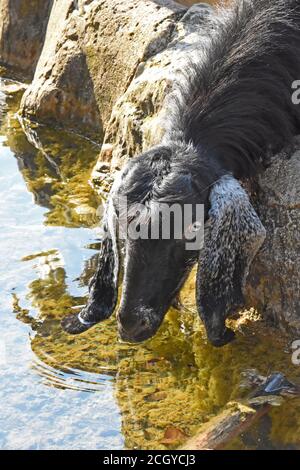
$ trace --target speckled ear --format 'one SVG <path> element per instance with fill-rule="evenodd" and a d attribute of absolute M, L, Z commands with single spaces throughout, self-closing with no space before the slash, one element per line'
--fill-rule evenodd
<path fill-rule="evenodd" d="M 106 235 L 102 243 L 97 270 L 91 281 L 89 289 L 89 298 L 87 304 L 79 314 L 75 315 L 69 315 L 62 320 L 62 326 L 65 331 L 70 334 L 79 334 L 87 330 L 96 324 L 110 317 L 116 306 L 118 295 L 119 255 L 117 233 L 117 215 L 113 205 L 112 198 L 108 202 L 104 219 L 104 226 Z"/>
<path fill-rule="evenodd" d="M 226 175 L 217 182 L 212 189 L 210 196 L 210 206 L 209 217 L 205 227 L 204 247 L 201 251 L 198 269 L 196 291 L 198 311 L 205 325 L 209 340 L 216 346 L 222 346 L 234 339 L 234 332 L 225 327 L 225 319 L 244 304 L 243 290 L 251 262 L 264 241 L 266 233 L 264 228 L 249 199 L 248 195 L 238 182 L 231 175 Z"/>

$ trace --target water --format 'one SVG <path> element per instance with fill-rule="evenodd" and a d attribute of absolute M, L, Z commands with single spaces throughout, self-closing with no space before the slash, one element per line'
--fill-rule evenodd
<path fill-rule="evenodd" d="M 99 152 L 98 146 L 77 136 L 21 122 L 16 118 L 20 93 L 12 93 L 12 83 L 2 80 L 0 98 L 0 253 L 0 315 L 0 448 L 5 449 L 121 449 L 125 448 L 164 449 L 177 447 L 181 439 L 194 433 L 201 424 L 219 412 L 227 402 L 244 394 L 240 387 L 242 371 L 254 367 L 262 374 L 283 370 L 291 380 L 299 377 L 299 367 L 293 366 L 288 342 L 264 327 L 260 322 L 252 322 L 249 314 L 239 323 L 238 341 L 217 351 L 207 343 L 203 329 L 195 313 L 193 276 L 185 287 L 182 297 L 186 309 L 181 311 L 171 310 L 158 334 L 144 345 L 130 346 L 119 342 L 114 318 L 77 337 L 67 336 L 59 326 L 63 316 L 79 308 L 85 302 L 88 282 L 95 268 L 99 243 L 96 227 L 98 223 L 96 209 L 99 201 L 88 182 L 88 177 Z M 300 448 L 300 400 L 291 400 L 273 412 L 248 433 L 230 444 L 229 448 Z M 169 429 L 175 429 L 175 439 L 167 444 L 165 438 Z"/>

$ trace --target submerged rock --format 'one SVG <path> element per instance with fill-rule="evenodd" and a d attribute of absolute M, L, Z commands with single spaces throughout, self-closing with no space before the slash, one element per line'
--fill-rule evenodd
<path fill-rule="evenodd" d="M 0 63 L 22 73 L 25 78 L 31 79 L 34 74 L 35 68 L 43 46 L 47 24 L 53 0 L 0 0 Z"/>

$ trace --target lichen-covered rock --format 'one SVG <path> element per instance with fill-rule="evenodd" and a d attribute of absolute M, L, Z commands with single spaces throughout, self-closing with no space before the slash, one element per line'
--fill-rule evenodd
<path fill-rule="evenodd" d="M 284 153 L 276 157 L 269 168 L 264 172 L 259 181 L 259 186 L 257 194 L 257 208 L 261 219 L 267 231 L 267 238 L 262 248 L 256 257 L 250 271 L 247 287 L 248 304 L 257 307 L 266 319 L 292 334 L 299 335 L 300 331 L 300 245 L 300 138 L 296 138 L 296 150 L 290 155 Z"/>
<path fill-rule="evenodd" d="M 87 135 L 101 139 L 103 129 L 109 121 L 113 105 L 120 96 L 126 91 L 140 63 L 145 62 L 165 48 L 169 42 L 177 21 L 185 11 L 183 7 L 169 0 L 152 1 L 126 0 L 101 0 L 89 1 L 83 0 L 75 2 L 67 0 L 55 0 L 50 17 L 44 49 L 38 64 L 33 82 L 24 96 L 21 106 L 22 114 L 42 122 L 54 122 L 79 131 Z"/>
<path fill-rule="evenodd" d="M 29 79 L 33 77 L 34 71 L 42 49 L 44 41 L 46 28 L 53 0 L 0 0 L 0 63 L 17 71 L 22 73 L 24 77 Z"/>

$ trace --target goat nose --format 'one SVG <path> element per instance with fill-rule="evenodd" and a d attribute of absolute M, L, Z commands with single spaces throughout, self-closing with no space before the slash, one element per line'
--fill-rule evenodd
<path fill-rule="evenodd" d="M 147 325 L 145 321 L 141 318 L 125 318 L 119 317 L 118 319 L 119 329 L 123 331 L 125 331 L 129 334 L 134 334 L 147 330 Z"/>
<path fill-rule="evenodd" d="M 120 338 L 124 341 L 132 343 L 138 343 L 144 341 L 149 338 L 153 335 L 152 330 L 148 328 L 144 328 L 138 327 L 139 328 L 126 329 L 121 325 L 119 323 L 119 327 L 118 327 Z"/>
<path fill-rule="evenodd" d="M 135 314 L 133 309 L 124 308 L 120 308 L 117 313 L 117 318 L 119 326 L 120 326 L 124 329 L 129 331 L 134 329 L 139 325 L 140 321 L 139 317 Z"/>
<path fill-rule="evenodd" d="M 215 334 L 213 333 L 207 332 L 208 336 L 208 338 L 211 344 L 216 347 L 221 347 L 231 342 L 235 339 L 235 333 L 230 329 L 229 328 L 225 328 L 225 330 L 221 333 L 219 332 Z"/>
<path fill-rule="evenodd" d="M 121 308 L 117 314 L 118 322 L 119 333 L 121 338 L 125 341 L 134 342 L 139 342 L 143 341 L 147 339 L 153 335 L 157 328 L 157 324 L 156 317 L 152 309 L 147 309 L 144 307 L 137 310 L 133 311 L 128 311 L 127 309 Z"/>

